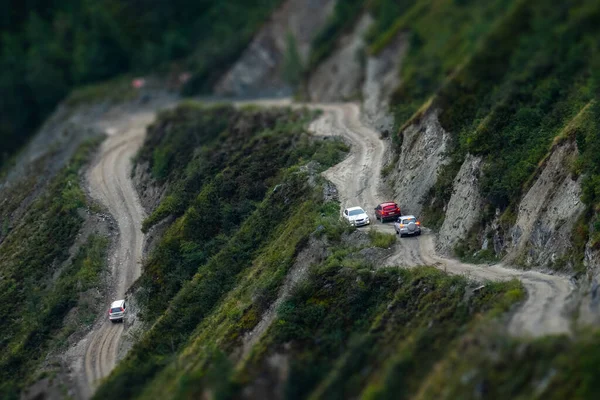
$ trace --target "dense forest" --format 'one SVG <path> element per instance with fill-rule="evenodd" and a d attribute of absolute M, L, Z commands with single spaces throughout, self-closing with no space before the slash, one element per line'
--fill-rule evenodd
<path fill-rule="evenodd" d="M 280 0 L 235 0 L 231 1 L 205 0 L 191 2 L 182 0 L 154 0 L 150 2 L 138 0 L 35 0 L 29 1 L 1 0 L 0 7 L 3 11 L 0 16 L 0 100 L 0 166 L 21 146 L 56 106 L 73 88 L 114 77 L 120 74 L 154 72 L 175 60 L 181 60 L 194 74 L 187 90 L 201 91 L 210 80 L 215 78 L 215 66 L 228 65 L 245 46 L 257 28 Z"/>

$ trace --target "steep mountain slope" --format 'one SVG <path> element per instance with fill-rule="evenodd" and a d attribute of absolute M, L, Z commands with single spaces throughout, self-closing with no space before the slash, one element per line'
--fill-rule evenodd
<path fill-rule="evenodd" d="M 301 76 L 303 67 L 307 65 L 312 41 L 328 20 L 336 2 L 332 0 L 286 0 L 273 14 L 270 19 L 261 29 L 241 56 L 229 70 L 221 77 L 214 87 L 214 93 L 218 95 L 250 96 L 265 95 L 275 96 L 291 94 L 295 80 Z"/>
<path fill-rule="evenodd" d="M 304 396 L 312 385 L 298 385 L 297 380 L 310 373 L 308 365 L 281 376 L 281 381 L 266 388 L 259 378 L 238 383 L 239 375 L 229 372 L 228 361 L 239 362 L 237 369 L 259 354 L 281 325 L 282 310 L 301 296 L 321 298 L 319 294 L 331 278 L 345 294 L 325 291 L 321 313 L 332 315 L 333 321 L 314 322 L 315 335 L 327 337 L 327 330 L 339 331 L 345 344 L 351 332 L 361 333 L 393 297 L 397 288 L 398 274 L 392 270 L 383 272 L 372 284 L 386 286 L 376 292 L 370 285 L 348 288 L 344 281 L 371 279 L 368 271 L 392 253 L 368 247 L 375 246 L 390 247 L 395 237 L 384 233 L 344 233 L 347 228 L 338 221 L 338 205 L 329 199 L 329 190 L 316 175 L 322 168 L 315 160 L 332 164 L 331 144 L 317 142 L 312 162 L 295 172 L 283 174 L 271 183 L 272 191 L 246 220 L 242 219 L 239 230 L 223 224 L 239 212 L 229 207 L 243 204 L 227 182 L 234 177 L 242 188 L 262 181 L 241 176 L 235 170 L 249 168 L 248 173 L 268 171 L 269 165 L 256 160 L 265 151 L 270 155 L 268 143 L 239 140 L 238 135 L 252 135 L 253 125 L 244 121 L 250 117 L 256 123 L 266 123 L 274 116 L 279 122 L 279 134 L 264 139 L 287 140 L 282 119 L 291 111 L 261 111 L 237 113 L 230 109 L 205 110 L 187 106 L 164 115 L 152 129 L 139 158 L 140 165 L 165 181 L 170 190 L 148 220 L 148 225 L 167 217 L 171 224 L 148 261 L 135 298 L 141 303 L 145 321 L 154 323 L 96 394 L 99 399 L 112 393 L 124 397 L 170 396 L 192 398 L 213 391 L 230 395 L 279 397 L 284 386 L 296 396 Z M 325 173 L 340 189 L 342 205 L 358 201 L 373 202 L 378 195 L 378 179 L 372 175 L 381 168 L 383 145 L 372 130 L 361 126 L 356 106 L 350 104 L 343 106 L 321 106 L 328 113 L 310 126 L 322 135 L 337 131 L 351 140 L 354 154 Z M 485 310 L 497 308 L 506 309 L 523 293 L 515 281 L 508 284 L 498 283 L 479 293 L 477 303 Z M 460 285 L 454 294 L 459 300 L 469 288 L 469 281 L 421 271 L 413 273 L 406 271 L 407 287 L 417 284 L 421 276 L 431 276 L 432 291 L 448 285 Z M 455 303 L 449 302 L 447 311 L 462 316 L 447 323 L 444 343 L 450 343 L 459 333 L 461 324 L 472 319 L 474 310 L 463 314 Z M 339 326 L 334 322 L 344 314 L 345 306 L 363 315 L 362 323 Z M 300 180 L 296 185 L 308 178 L 305 195 L 289 193 L 292 178 Z M 212 146 L 220 121 L 227 124 L 233 137 L 224 136 Z M 162 148 L 179 149 L 180 158 L 163 160 Z M 242 158 L 235 156 L 238 147 L 259 146 Z M 285 195 L 287 215 L 281 215 L 278 196 Z M 292 154 L 304 153 L 302 141 L 296 140 Z M 328 361 L 319 356 L 324 368 L 338 356 L 330 352 Z M 357 165 L 364 166 L 358 177 L 349 174 Z M 307 352 L 317 355 L 326 350 L 322 345 Z M 227 161 L 227 169 L 219 173 L 219 162 Z M 408 297 L 423 305 L 428 301 L 414 298 L 414 293 Z M 204 230 L 191 229 L 198 226 L 196 221 L 203 221 Z M 347 297 L 349 304 L 332 302 Z M 311 331 L 299 326 L 290 331 Z M 200 193 L 196 199 L 189 198 L 190 193 Z M 289 125 L 294 129 L 302 129 L 302 125 Z M 238 393 L 240 383 L 247 388 Z M 269 353 L 279 346 L 268 346 Z M 426 371 L 430 364 L 424 364 L 421 371 Z M 250 368 L 253 376 L 260 369 Z M 219 251 L 210 258 L 210 250 Z M 405 333 L 420 335 L 417 330 Z M 230 197 L 237 200 L 229 206 Z M 214 240 L 220 237 L 221 247 Z"/>
<path fill-rule="evenodd" d="M 513 1 L 473 2 L 433 1 L 408 2 L 398 9 L 385 1 L 371 3 L 365 8 L 372 16 L 365 36 L 359 24 L 337 37 L 338 50 L 329 52 L 322 63 L 309 72 L 308 87 L 340 87 L 346 82 L 364 81 L 361 96 L 365 120 L 382 133 L 391 137 L 393 151 L 382 171 L 392 194 L 407 211 L 421 216 L 426 225 L 439 231 L 438 251 L 478 262 L 493 262 L 504 258 L 525 268 L 549 269 L 573 275 L 583 287 L 595 287 L 597 280 L 590 249 L 595 236 L 596 162 L 590 152 L 597 144 L 596 123 L 597 69 L 598 51 L 592 40 L 597 34 L 598 4 L 580 1 L 568 2 L 559 7 L 543 0 L 531 2 Z M 366 55 L 361 69 L 349 68 L 337 74 L 324 75 L 322 71 L 326 66 L 350 63 L 344 51 L 348 43 L 359 43 L 356 53 Z M 313 90 L 310 98 L 336 98 Z M 588 321 L 594 312 L 585 310 Z M 336 99 L 341 100 L 346 96 L 340 92 Z"/>
<path fill-rule="evenodd" d="M 85 144 L 77 151 L 72 161 L 58 173 L 24 211 L 25 216 L 13 222 L 0 242 L 0 260 L 2 278 L 0 284 L 2 302 L 8 306 L 3 308 L 3 322 L 0 332 L 2 351 L 0 362 L 2 373 L 0 389 L 0 396 L 4 398 L 18 398 L 19 390 L 38 379 L 39 367 L 45 363 L 48 352 L 55 354 L 65 348 L 72 333 L 90 325 L 99 311 L 97 301 L 102 298 L 105 289 L 106 269 L 105 261 L 109 239 L 110 226 L 86 197 L 79 174 L 86 165 L 97 144 L 97 140 Z M 43 365 L 47 371 L 54 371 L 53 366 Z"/>
<path fill-rule="evenodd" d="M 213 89 L 216 94 L 238 96 L 295 94 L 309 102 L 308 107 L 275 98 L 270 108 L 185 103 L 153 116 L 172 101 L 160 91 L 164 81 L 147 80 L 159 90 L 132 91 L 128 79 L 85 89 L 72 96 L 7 171 L 0 188 L 0 279 L 5 303 L 26 310 L 17 316 L 8 306 L 0 335 L 3 397 L 14 396 L 31 383 L 30 397 L 56 394 L 65 383 L 74 397 L 95 397 L 152 398 L 597 398 L 599 244 L 600 152 L 599 51 L 597 44 L 600 3 L 578 0 L 556 4 L 547 0 L 520 1 L 392 0 L 288 1 L 200 3 L 207 39 L 181 48 L 179 34 L 193 41 L 195 15 L 180 15 L 182 30 L 168 24 L 138 40 L 176 52 L 199 50 L 187 65 L 194 73 L 185 91 Z M 394 239 L 390 223 L 357 230 L 339 221 L 339 207 L 361 205 L 366 209 L 391 198 L 422 219 L 427 228 L 420 238 Z M 99 307 L 116 296 L 127 297 L 131 310 L 125 325 L 110 325 Z M 96 146 L 81 143 L 103 131 L 109 135 L 86 182 L 80 179 Z M 76 386 L 54 366 L 66 344 Z M 130 105 L 116 108 L 94 103 L 108 94 Z M 144 46 L 126 56 L 151 55 L 158 47 Z M 117 225 L 107 218 L 92 198 L 107 206 Z M 129 158 L 146 137 L 131 171 Z M 122 11 L 107 7 L 104 22 Z M 181 86 L 180 66 L 175 66 L 177 86 Z M 153 17 L 140 18 L 157 29 Z M 248 19 L 237 6 L 253 11 Z M 91 197 L 83 195 L 88 182 Z"/>
<path fill-rule="evenodd" d="M 138 74 L 159 73 L 168 77 L 174 90 L 184 83 L 189 94 L 209 89 L 224 72 L 223 68 L 235 61 L 256 32 L 281 1 L 277 0 L 232 0 L 225 3 L 218 0 L 207 0 L 198 2 L 157 0 L 150 4 L 140 0 L 56 1 L 33 1 L 3 0 L 0 5 L 3 12 L 0 18 L 1 43 L 0 50 L 0 96 L 2 103 L 0 110 L 0 174 L 4 166 L 35 132 L 38 127 L 53 111 L 59 102 L 66 98 L 73 89 L 115 77 L 122 74 Z M 186 71 L 193 72 L 186 78 L 182 79 Z M 120 78 L 126 84 L 130 83 L 127 78 Z"/>

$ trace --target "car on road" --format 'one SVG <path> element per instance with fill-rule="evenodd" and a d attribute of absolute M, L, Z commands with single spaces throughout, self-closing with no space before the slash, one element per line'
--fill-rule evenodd
<path fill-rule="evenodd" d="M 401 237 L 411 235 L 417 235 L 417 236 L 421 234 L 421 225 L 415 216 L 411 215 L 406 215 L 404 216 L 398 217 L 396 221 L 394 222 L 394 226 L 396 233 L 400 235 Z"/>
<path fill-rule="evenodd" d="M 382 223 L 386 220 L 394 220 L 401 215 L 401 211 L 397 203 L 393 202 L 385 202 L 378 205 L 375 209 L 375 213 L 376 219 L 380 219 Z"/>
<path fill-rule="evenodd" d="M 126 311 L 126 307 L 125 300 L 119 300 L 112 302 L 112 303 L 110 307 L 108 315 L 109 315 L 109 320 L 114 323 L 118 321 L 123 321 Z"/>
<path fill-rule="evenodd" d="M 360 207 L 352 207 L 346 208 L 343 212 L 343 217 L 351 224 L 355 226 L 362 226 L 370 224 L 370 219 L 366 212 Z"/>

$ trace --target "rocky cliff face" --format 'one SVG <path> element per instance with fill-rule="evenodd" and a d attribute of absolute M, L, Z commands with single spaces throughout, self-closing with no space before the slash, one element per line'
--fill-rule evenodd
<path fill-rule="evenodd" d="M 452 195 L 444 211 L 445 219 L 438 233 L 437 250 L 451 255 L 456 245 L 473 232 L 481 248 L 472 251 L 489 249 L 508 263 L 528 268 L 570 270 L 573 266 L 570 258 L 573 248 L 571 240 L 574 227 L 585 206 L 581 201 L 581 177 L 573 176 L 568 167 L 578 155 L 577 146 L 574 141 L 566 141 L 554 147 L 540 167 L 532 185 L 520 201 L 514 222 L 501 221 L 501 213 L 498 209 L 495 216 L 484 228 L 477 228 L 476 224 L 481 223 L 485 199 L 480 195 L 479 180 L 484 160 L 468 154 L 453 182 Z M 448 162 L 444 154 L 450 138 L 438 121 L 439 111 L 430 108 L 420 120 L 407 127 L 402 133 L 402 144 L 395 157 L 392 171 L 386 179 L 393 192 L 393 198 L 401 204 L 403 212 L 420 215 L 422 210 L 424 197 L 437 180 L 439 170 Z M 600 263 L 595 252 L 588 248 L 586 252 L 586 262 L 594 272 L 590 272 L 590 290 L 597 290 L 600 273 Z"/>
<path fill-rule="evenodd" d="M 315 69 L 308 80 L 308 95 L 311 101 L 329 102 L 334 101 L 345 101 L 362 98 L 362 120 L 386 136 L 392 133 L 394 122 L 394 118 L 389 109 L 389 98 L 392 93 L 400 84 L 400 69 L 407 47 L 407 35 L 403 32 L 399 33 L 386 48 L 377 54 L 369 55 L 364 36 L 373 23 L 373 19 L 368 13 L 361 17 L 354 30 L 339 40 L 335 51 Z"/>
<path fill-rule="evenodd" d="M 600 324 L 600 250 L 593 247 L 591 241 L 587 243 L 585 250 L 584 263 L 587 273 L 583 280 L 580 291 L 582 297 L 579 310 L 579 324 L 583 326 L 593 324 L 597 325 Z"/>
<path fill-rule="evenodd" d="M 373 22 L 372 16 L 365 14 L 356 25 L 354 31 L 346 35 L 340 39 L 336 51 L 319 65 L 311 76 L 308 83 L 308 96 L 313 101 L 326 102 L 344 100 L 351 100 L 359 97 L 364 73 L 365 42 L 364 36 Z"/>
<path fill-rule="evenodd" d="M 282 77 L 282 67 L 286 50 L 288 45 L 287 40 L 289 34 L 293 35 L 302 61 L 305 65 L 308 59 L 311 43 L 317 33 L 322 29 L 333 10 L 336 0 L 287 0 L 272 16 L 271 18 L 259 32 L 237 62 L 215 85 L 214 92 L 218 95 L 233 95 L 237 96 L 256 95 L 273 95 L 292 94 Z"/>
<path fill-rule="evenodd" d="M 579 216 L 584 210 L 585 206 L 580 200 L 581 192 L 580 178 L 576 178 L 570 173 L 568 165 L 578 154 L 577 145 L 572 141 L 568 141 L 556 147 L 546 161 L 539 175 L 520 203 L 516 222 L 510 233 L 510 242 L 507 259 L 527 267 L 544 267 L 561 266 L 556 264 L 563 262 L 562 258 L 571 247 L 571 237 L 573 228 Z"/>
<path fill-rule="evenodd" d="M 154 211 L 162 201 L 166 193 L 167 185 L 163 184 L 158 184 L 151 176 L 149 162 L 145 162 L 134 165 L 132 180 L 140 199 L 140 203 L 148 214 Z"/>
<path fill-rule="evenodd" d="M 431 108 L 416 121 L 402 131 L 402 144 L 395 160 L 392 161 L 393 165 L 392 170 L 384 180 L 392 190 L 394 199 L 401 205 L 403 213 L 419 216 L 422 210 L 425 197 L 436 182 L 439 171 L 448 161 L 445 154 L 450 138 L 449 134 L 443 130 L 438 118 L 440 110 Z"/>
<path fill-rule="evenodd" d="M 469 232 L 480 219 L 482 209 L 484 204 L 484 200 L 480 194 L 479 179 L 481 172 L 482 159 L 469 154 L 463 163 L 453 183 L 453 193 L 447 206 L 444 221 L 440 229 L 437 244 L 437 250 L 446 254 L 451 253 L 458 240 L 465 239 Z"/>
<path fill-rule="evenodd" d="M 407 35 L 401 31 L 386 48 L 376 55 L 370 55 L 367 60 L 366 67 L 365 78 L 362 90 L 363 94 L 363 117 L 365 121 L 379 131 L 385 134 L 391 134 L 394 126 L 394 118 L 389 109 L 389 98 L 392 93 L 400 84 L 400 69 L 408 46 Z"/>

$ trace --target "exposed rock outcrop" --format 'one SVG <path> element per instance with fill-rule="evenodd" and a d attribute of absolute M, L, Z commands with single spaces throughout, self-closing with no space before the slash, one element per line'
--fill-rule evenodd
<path fill-rule="evenodd" d="M 333 54 L 320 64 L 310 78 L 308 84 L 308 95 L 311 100 L 323 102 L 348 100 L 359 97 L 364 73 L 364 60 L 365 44 L 364 36 L 373 22 L 373 18 L 369 14 L 365 14 L 359 21 L 353 32 L 344 36 L 340 39 L 336 49 Z"/>
<path fill-rule="evenodd" d="M 290 94 L 291 90 L 284 81 L 282 77 L 282 68 L 288 44 L 287 39 L 290 33 L 295 39 L 300 58 L 305 65 L 308 59 L 311 42 L 327 21 L 333 10 L 336 0 L 287 0 L 273 15 L 255 37 L 239 59 L 233 66 L 217 83 L 214 88 L 214 92 L 219 95 L 233 95 L 237 96 L 254 95 L 277 95 Z"/>
<path fill-rule="evenodd" d="M 147 213 L 150 214 L 159 206 L 166 193 L 167 185 L 158 184 L 156 180 L 153 179 L 150 173 L 150 169 L 148 161 L 135 165 L 134 170 L 133 182 L 141 203 Z"/>
<path fill-rule="evenodd" d="M 580 201 L 581 192 L 580 177 L 576 178 L 572 175 L 567 167 L 572 159 L 578 155 L 577 145 L 572 141 L 567 141 L 557 146 L 546 160 L 539 175 L 532 186 L 519 204 L 517 220 L 510 232 L 511 242 L 509 246 L 507 260 L 529 267 L 550 267 L 558 263 L 571 247 L 571 239 L 572 231 L 578 217 L 584 211 L 585 205 Z"/>
<path fill-rule="evenodd" d="M 444 223 L 440 229 L 438 239 L 436 243 L 437 250 L 443 253 L 450 253 L 455 245 L 460 239 L 464 239 L 472 228 L 479 220 L 483 206 L 484 200 L 480 193 L 479 180 L 481 169 L 482 159 L 468 154 L 459 171 L 454 180 L 453 189 L 453 193 L 447 206 Z"/>
<path fill-rule="evenodd" d="M 381 133 L 390 133 L 394 125 L 394 117 L 389 111 L 389 99 L 391 94 L 400 84 L 400 70 L 408 45 L 407 37 L 405 33 L 399 33 L 390 44 L 378 54 L 369 56 L 367 60 L 365 76 L 364 82 L 362 90 L 363 94 L 363 117 L 366 122 Z"/>
<path fill-rule="evenodd" d="M 585 249 L 584 264 L 586 266 L 587 274 L 582 284 L 580 289 L 582 297 L 580 305 L 578 323 L 583 326 L 590 325 L 600 325 L 600 250 L 593 248 L 591 240 L 587 244 Z"/>
<path fill-rule="evenodd" d="M 449 134 L 444 130 L 439 121 L 439 109 L 430 108 L 416 121 L 402 131 L 402 146 L 392 171 L 385 179 L 388 186 L 392 188 L 394 200 L 398 202 L 402 208 L 403 213 L 410 213 L 419 216 L 422 210 L 424 198 L 431 188 L 435 185 L 439 171 L 448 161 L 445 154 L 450 138 Z"/>

